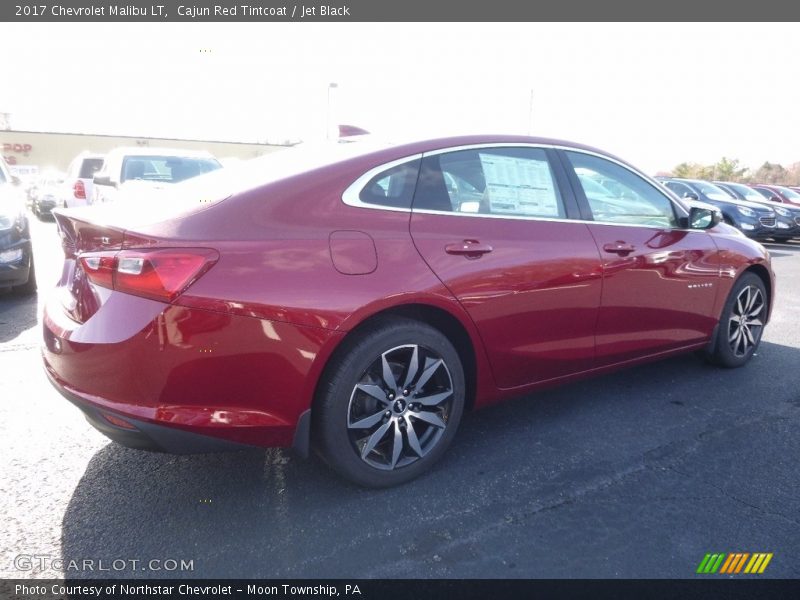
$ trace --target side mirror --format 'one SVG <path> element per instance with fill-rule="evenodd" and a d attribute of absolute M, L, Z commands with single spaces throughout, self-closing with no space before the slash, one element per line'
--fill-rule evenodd
<path fill-rule="evenodd" d="M 691 192 L 688 192 L 684 193 L 683 198 L 691 200 L 698 201 L 699 199 L 698 195 L 695 193 Z"/>
<path fill-rule="evenodd" d="M 21 183 L 21 179 L 17 176 L 13 175 L 11 177 L 11 181 L 12 185 L 16 186 L 20 186 L 22 182 Z"/>
<path fill-rule="evenodd" d="M 777 196 L 773 195 L 768 199 L 772 202 L 780 203 L 783 201 Z"/>
<path fill-rule="evenodd" d="M 703 230 L 712 228 L 721 222 L 721 213 L 719 210 L 715 209 L 696 207 L 691 207 L 688 219 L 688 224 L 690 229 L 696 229 Z"/>
<path fill-rule="evenodd" d="M 109 175 L 99 175 L 95 174 L 93 178 L 93 183 L 96 185 L 101 185 L 117 187 L 117 184 L 113 181 Z"/>

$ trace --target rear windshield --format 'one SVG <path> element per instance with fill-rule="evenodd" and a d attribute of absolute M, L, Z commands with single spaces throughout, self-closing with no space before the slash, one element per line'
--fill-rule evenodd
<path fill-rule="evenodd" d="M 207 158 L 164 156 L 133 156 L 125 159 L 123 163 L 121 182 L 132 180 L 139 180 L 172 183 L 177 183 L 220 168 L 221 166 L 215 159 Z"/>
<path fill-rule="evenodd" d="M 85 158 L 82 162 L 78 176 L 79 178 L 86 179 L 91 179 L 94 175 L 103 165 L 103 158 Z"/>
<path fill-rule="evenodd" d="M 321 144 L 307 143 L 273 152 L 259 157 L 243 161 L 183 183 L 179 187 L 180 191 L 210 200 L 222 199 L 241 191 L 250 189 L 354 158 L 371 151 L 385 149 L 388 145 L 360 142 L 344 144 Z"/>

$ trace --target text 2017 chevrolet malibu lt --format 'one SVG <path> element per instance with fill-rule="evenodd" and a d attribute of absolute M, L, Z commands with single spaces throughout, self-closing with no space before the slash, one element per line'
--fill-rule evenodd
<path fill-rule="evenodd" d="M 744 365 L 757 348 L 772 305 L 775 285 L 767 251 L 722 222 L 713 206 L 689 206 L 627 163 L 600 151 L 572 143 L 527 137 L 473 136 L 380 147 L 355 144 L 320 150 L 298 147 L 180 184 L 157 201 L 55 213 L 65 252 L 63 275 L 44 312 L 44 361 L 50 380 L 106 436 L 129 446 L 185 453 L 243 446 L 313 448 L 340 474 L 364 486 L 387 486 L 407 481 L 429 469 L 451 443 L 463 412 L 551 384 L 702 348 L 713 361 L 728 368 Z"/>

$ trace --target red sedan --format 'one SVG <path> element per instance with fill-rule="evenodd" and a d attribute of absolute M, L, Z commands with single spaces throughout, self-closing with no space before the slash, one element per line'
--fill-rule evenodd
<path fill-rule="evenodd" d="M 751 187 L 763 195 L 767 199 L 774 202 L 789 204 L 800 206 L 800 192 L 789 187 L 770 184 L 752 184 Z"/>
<path fill-rule="evenodd" d="M 126 445 L 178 453 L 248 446 L 294 446 L 303 454 L 313 447 L 337 472 L 362 485 L 386 486 L 408 481 L 426 470 L 442 455 L 453 438 L 463 412 L 564 381 L 693 350 L 704 350 L 712 361 L 731 368 L 745 364 L 757 348 L 773 302 L 774 280 L 766 249 L 723 224 L 713 206 L 689 206 L 630 165 L 599 150 L 560 141 L 522 137 L 483 136 L 442 139 L 388 147 L 347 144 L 321 150 L 297 147 L 189 181 L 151 201 L 56 212 L 65 254 L 63 275 L 44 312 L 44 362 L 49 379 L 105 435 Z"/>

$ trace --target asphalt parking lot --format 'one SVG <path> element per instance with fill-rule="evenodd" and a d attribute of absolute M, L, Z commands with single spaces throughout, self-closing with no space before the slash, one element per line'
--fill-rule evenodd
<path fill-rule="evenodd" d="M 778 281 L 777 305 L 758 354 L 747 368 L 727 371 L 708 366 L 690 355 L 562 387 L 467 416 L 452 448 L 433 473 L 399 488 L 381 491 L 357 489 L 334 476 L 318 459 L 303 460 L 284 450 L 179 457 L 134 451 L 110 443 L 86 423 L 81 414 L 50 387 L 42 373 L 38 351 L 40 301 L 0 295 L 0 506 L 4 522 L 0 532 L 0 577 L 60 577 L 69 561 L 93 561 L 93 569 L 68 570 L 70 577 L 417 578 L 691 577 L 706 552 L 771 552 L 775 555 L 763 576 L 800 578 L 800 243 L 769 244 Z M 53 222 L 35 222 L 34 236 L 41 299 L 60 271 L 58 242 Z M 192 570 L 172 570 L 169 560 L 191 562 Z M 106 567 L 125 560 L 125 568 L 97 572 L 101 560 Z"/>

